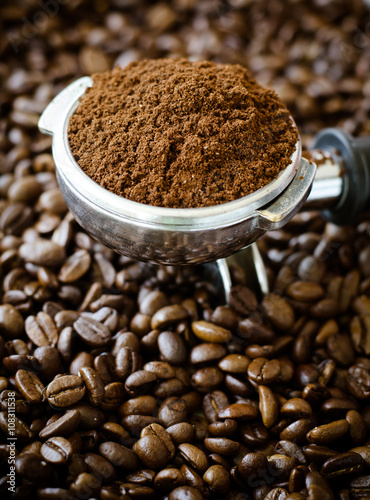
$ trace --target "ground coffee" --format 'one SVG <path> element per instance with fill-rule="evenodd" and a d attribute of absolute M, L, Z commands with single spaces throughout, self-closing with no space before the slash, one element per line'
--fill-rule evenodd
<path fill-rule="evenodd" d="M 273 91 L 261 87 L 241 65 L 222 65 L 209 62 L 190 62 L 184 58 L 136 61 L 123 69 L 117 67 L 111 71 L 93 75 L 94 84 L 86 92 L 81 104 L 70 120 L 69 139 L 72 152 L 81 167 L 91 178 L 109 191 L 135 201 L 151 205 L 176 208 L 202 207 L 228 202 L 249 194 L 267 185 L 288 165 L 298 137 L 288 111 Z"/>

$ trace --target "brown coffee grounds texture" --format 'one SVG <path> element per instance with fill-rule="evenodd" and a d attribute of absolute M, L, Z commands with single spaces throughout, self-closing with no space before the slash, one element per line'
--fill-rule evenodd
<path fill-rule="evenodd" d="M 149 205 L 176 208 L 190 208 L 217 205 L 243 197 L 267 185 L 288 165 L 298 139 L 298 135 L 288 111 L 275 92 L 261 87 L 242 66 L 201 61 L 191 62 L 185 59 L 160 59 L 135 62 L 122 69 L 118 66 L 111 71 L 93 75 L 93 86 L 87 89 L 78 108 L 71 118 L 69 126 L 69 140 L 72 154 L 85 173 L 104 188 L 127 199 Z"/>

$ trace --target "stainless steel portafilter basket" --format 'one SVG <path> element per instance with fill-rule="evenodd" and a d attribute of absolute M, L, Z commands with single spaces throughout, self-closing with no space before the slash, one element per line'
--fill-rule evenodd
<path fill-rule="evenodd" d="M 56 167 L 56 173 L 60 189 L 69 209 L 82 227 L 93 237 L 117 252 L 138 260 L 175 265 L 203 263 L 226 257 L 251 244 L 267 231 L 280 228 L 298 212 L 308 196 L 316 171 L 316 164 L 301 158 L 301 143 L 298 141 L 289 166 L 282 171 L 276 179 L 258 191 L 234 201 L 216 206 L 186 209 L 175 209 L 150 206 L 125 199 L 110 192 L 96 183 L 82 171 L 71 153 L 68 140 L 68 128 L 69 120 L 79 104 L 79 99 L 92 83 L 91 77 L 84 77 L 74 82 L 61 92 L 46 108 L 39 121 L 39 130 L 53 136 L 52 150 Z"/>

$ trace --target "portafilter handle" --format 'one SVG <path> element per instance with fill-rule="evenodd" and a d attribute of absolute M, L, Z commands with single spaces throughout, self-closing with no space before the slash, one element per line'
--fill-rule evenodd
<path fill-rule="evenodd" d="M 315 162 L 318 168 L 311 192 L 302 209 L 314 209 L 321 210 L 325 219 L 338 225 L 344 225 L 352 223 L 359 215 L 370 208 L 370 137 L 361 137 L 355 138 L 343 130 L 336 128 L 326 128 L 316 136 L 312 149 L 309 153 L 310 159 Z"/>

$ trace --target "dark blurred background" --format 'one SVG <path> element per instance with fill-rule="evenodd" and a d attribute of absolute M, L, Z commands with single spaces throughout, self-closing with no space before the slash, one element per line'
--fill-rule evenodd
<path fill-rule="evenodd" d="M 134 60 L 172 56 L 183 56 L 192 59 L 205 59 L 225 63 L 239 63 L 247 67 L 260 83 L 276 90 L 291 111 L 299 126 L 306 147 L 314 134 L 325 126 L 338 125 L 353 134 L 370 134 L 370 10 L 365 1 L 359 0 L 212 0 L 183 0 L 161 1 L 136 0 L 1 0 L 0 12 L 1 28 L 0 51 L 0 144 L 8 151 L 5 130 L 11 126 L 21 127 L 24 133 L 35 139 L 34 149 L 41 153 L 48 146 L 50 139 L 39 137 L 36 127 L 38 116 L 49 100 L 69 82 L 83 75 L 107 70 L 119 63 L 122 67 Z"/>

